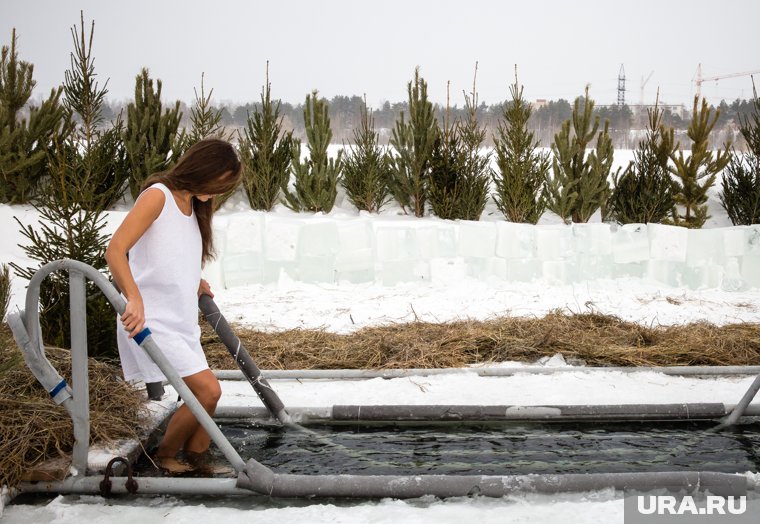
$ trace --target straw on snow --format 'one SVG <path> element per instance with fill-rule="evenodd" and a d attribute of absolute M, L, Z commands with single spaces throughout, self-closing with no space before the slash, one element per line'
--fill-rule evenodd
<path fill-rule="evenodd" d="M 0 330 L 0 485 L 14 486 L 31 467 L 52 458 L 69 456 L 73 446 L 73 427 L 70 417 L 63 407 L 55 404 L 27 367 L 7 329 L 4 325 Z M 89 358 L 91 442 L 109 442 L 122 438 L 138 438 L 138 430 L 146 414 L 145 409 L 146 399 L 144 394 L 125 383 L 121 378 L 121 369 L 116 365 Z M 47 347 L 46 355 L 54 367 L 70 382 L 70 354 L 69 350 Z"/>
<path fill-rule="evenodd" d="M 607 315 L 592 313 L 570 315 L 555 311 L 541 318 L 509 317 L 485 321 L 461 321 L 439 324 L 420 322 L 366 328 L 347 335 L 334 334 L 321 330 L 294 329 L 275 333 L 267 333 L 240 326 L 232 326 L 261 369 L 447 368 L 479 363 L 514 360 L 530 362 L 557 353 L 592 366 L 756 365 L 760 365 L 760 323 L 743 323 L 717 326 L 704 322 L 675 326 L 644 326 Z M 234 369 L 235 364 L 212 330 L 203 324 L 202 340 L 211 368 Z"/>

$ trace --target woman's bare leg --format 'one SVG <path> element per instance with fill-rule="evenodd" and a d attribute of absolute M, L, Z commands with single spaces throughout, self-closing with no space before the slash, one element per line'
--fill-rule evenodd
<path fill-rule="evenodd" d="M 170 421 L 157 453 L 157 457 L 175 457 L 182 447 L 192 452 L 203 452 L 207 450 L 210 444 L 210 439 L 207 433 L 200 425 L 195 417 L 185 404 L 175 412 Z M 183 379 L 204 408 L 209 414 L 213 414 L 221 394 L 221 389 L 217 379 L 210 370 L 206 369 L 198 373 L 188 376 Z"/>

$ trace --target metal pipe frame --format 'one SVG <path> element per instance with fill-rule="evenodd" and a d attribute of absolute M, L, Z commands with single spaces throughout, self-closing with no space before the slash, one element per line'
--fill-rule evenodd
<path fill-rule="evenodd" d="M 73 472 L 76 477 L 86 475 L 88 460 L 90 427 L 89 414 L 90 410 L 89 401 L 88 361 L 87 340 L 86 305 L 86 285 L 84 273 L 73 268 L 69 273 L 70 315 L 71 335 L 71 368 L 73 388 L 73 408 L 71 412 L 73 420 L 73 426 L 75 443 L 72 454 L 72 460 Z"/>
<path fill-rule="evenodd" d="M 735 425 L 741 416 L 746 415 L 750 408 L 750 404 L 760 389 L 760 374 L 755 379 L 750 387 L 735 408 L 721 422 L 715 429 L 718 430 Z"/>
<path fill-rule="evenodd" d="M 84 283 L 86 277 L 97 285 L 117 312 L 121 314 L 126 306 L 125 300 L 108 280 L 96 269 L 79 261 L 64 259 L 46 264 L 36 271 L 28 286 L 24 312 L 9 315 L 8 322 L 31 370 L 40 383 L 46 388 L 57 403 L 64 405 L 73 420 L 75 440 L 73 458 L 75 476 L 86 475 L 87 458 L 89 447 L 89 405 L 87 399 L 89 394 L 87 380 L 86 316 Z M 67 269 L 70 274 L 70 287 L 72 294 L 72 359 L 78 354 L 77 361 L 72 360 L 74 387 L 73 391 L 45 357 L 39 318 L 39 302 L 40 284 L 51 272 Z M 134 338 L 161 370 L 213 441 L 237 471 L 242 471 L 246 464 L 170 363 L 153 339 L 149 329 L 145 329 Z"/>
<path fill-rule="evenodd" d="M 608 421 L 643 420 L 714 420 L 725 416 L 734 410 L 735 405 L 718 403 L 678 404 L 627 404 L 605 405 L 538 405 L 534 406 L 486 405 L 338 405 L 323 407 L 292 407 L 288 410 L 294 420 L 301 424 L 325 423 L 420 422 L 562 421 L 587 421 L 591 420 Z M 266 408 L 243 406 L 218 407 L 214 418 L 221 419 L 250 418 L 260 420 L 271 420 L 271 415 Z M 760 416 L 760 406 L 754 405 L 745 410 L 744 416 Z"/>
<path fill-rule="evenodd" d="M 138 495 L 163 495 L 168 494 L 213 496 L 240 495 L 248 496 L 256 495 L 247 489 L 236 487 L 237 478 L 182 478 L 160 477 L 133 477 L 138 483 Z M 70 477 L 60 481 L 22 482 L 17 490 L 20 493 L 57 493 L 88 494 L 99 493 L 102 477 L 91 476 L 82 478 Z M 109 477 L 112 483 L 111 492 L 115 494 L 125 494 L 129 493 L 125 485 L 128 477 Z"/>
<path fill-rule="evenodd" d="M 390 476 L 324 475 L 316 476 L 275 474 L 270 477 L 261 474 L 252 464 L 238 479 L 238 485 L 274 497 L 416 498 L 427 495 L 446 497 L 478 495 L 492 497 L 500 497 L 513 494 L 529 492 L 543 493 L 580 492 L 609 488 L 647 490 L 661 488 L 684 490 L 690 492 L 708 490 L 714 494 L 729 495 L 746 495 L 750 483 L 745 475 L 702 472 L 608 473 L 488 476 L 421 475 L 417 476 Z"/>
<path fill-rule="evenodd" d="M 620 372 L 629 374 L 653 372 L 676 376 L 721 376 L 754 375 L 760 374 L 760 366 L 681 366 L 659 367 L 588 367 L 582 366 L 560 367 L 525 366 L 523 367 L 498 367 L 391 369 L 368 370 L 356 369 L 322 370 L 316 369 L 294 370 L 262 370 L 261 374 L 269 380 L 318 380 L 322 379 L 339 380 L 358 380 L 378 378 L 388 379 L 415 376 L 427 376 L 461 374 L 476 374 L 483 377 L 495 377 L 525 374 L 555 374 L 585 372 Z M 248 380 L 241 370 L 215 370 L 214 373 L 219 380 Z"/>
<path fill-rule="evenodd" d="M 644 491 L 656 489 L 684 490 L 688 492 L 709 491 L 713 494 L 727 496 L 739 496 L 758 489 L 755 481 L 741 474 L 675 471 L 671 472 L 564 474 L 490 476 L 425 475 L 413 476 L 371 475 L 306 475 L 274 474 L 267 469 L 259 471 L 259 466 L 251 465 L 238 479 L 212 478 L 138 478 L 138 494 L 147 495 L 175 494 L 179 495 L 234 496 L 262 496 L 280 498 L 308 497 L 373 498 L 415 498 L 427 495 L 446 497 L 478 495 L 492 497 L 500 497 L 524 493 L 539 493 L 582 492 L 610 488 L 621 490 L 632 489 Z M 100 479 L 93 477 L 79 478 L 71 477 L 62 481 L 48 482 L 22 483 L 17 491 L 28 493 L 99 493 Z M 128 494 L 125 484 L 126 477 L 112 477 L 112 493 Z"/>

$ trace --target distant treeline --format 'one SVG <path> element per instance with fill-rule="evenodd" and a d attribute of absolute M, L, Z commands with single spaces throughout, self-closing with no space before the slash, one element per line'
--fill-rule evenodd
<path fill-rule="evenodd" d="M 646 125 L 646 110 L 626 105 L 618 106 L 596 106 L 595 114 L 610 121 L 610 133 L 616 148 L 634 149 L 641 138 Z M 535 106 L 528 125 L 544 147 L 549 147 L 562 122 L 570 118 L 572 111 L 572 101 L 560 99 L 547 101 Z M 362 97 L 338 95 L 329 100 L 329 113 L 332 125 L 334 143 L 349 142 L 353 136 L 353 131 L 360 123 L 362 103 Z M 717 147 L 730 137 L 739 149 L 745 148 L 738 130 L 739 116 L 746 117 L 753 112 L 753 101 L 737 99 L 730 103 L 724 100 L 710 109 L 720 109 L 720 115 L 711 139 L 711 146 Z M 408 112 L 408 102 L 386 102 L 378 108 L 373 108 L 373 116 L 382 143 L 387 143 L 391 130 L 401 111 Z M 280 113 L 283 118 L 283 129 L 294 131 L 294 137 L 305 139 L 302 103 L 296 104 L 281 102 Z M 247 114 L 261 104 L 254 102 L 236 106 L 231 105 L 221 106 L 222 124 L 229 129 L 241 128 L 245 125 Z M 690 117 L 688 108 L 678 111 L 671 106 L 664 106 L 663 123 L 676 129 L 676 138 L 686 144 L 685 133 Z M 486 126 L 489 140 L 495 131 L 503 103 L 488 105 L 482 102 L 477 109 L 478 120 Z M 104 121 L 111 121 L 125 106 L 111 102 L 104 106 Z M 449 117 L 453 120 L 466 118 L 465 108 L 461 106 L 449 107 Z M 180 125 L 189 127 L 190 108 L 181 102 L 182 119 Z M 446 107 L 436 104 L 435 108 L 439 121 L 443 121 Z"/>

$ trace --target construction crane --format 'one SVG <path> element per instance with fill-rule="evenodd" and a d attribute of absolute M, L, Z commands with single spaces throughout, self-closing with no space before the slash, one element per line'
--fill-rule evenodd
<path fill-rule="evenodd" d="M 645 80 L 642 74 L 640 88 L 640 94 L 639 105 L 642 106 L 644 105 L 644 90 L 645 86 L 651 78 L 654 72 L 653 69 L 649 74 Z"/>
<path fill-rule="evenodd" d="M 760 70 L 736 73 L 733 73 L 708 77 L 702 77 L 702 73 L 701 62 L 698 66 L 695 76 L 696 93 L 697 99 L 701 98 L 701 87 L 703 82 L 708 81 L 717 81 L 723 79 L 738 77 L 747 76 L 755 74 L 760 74 Z"/>

